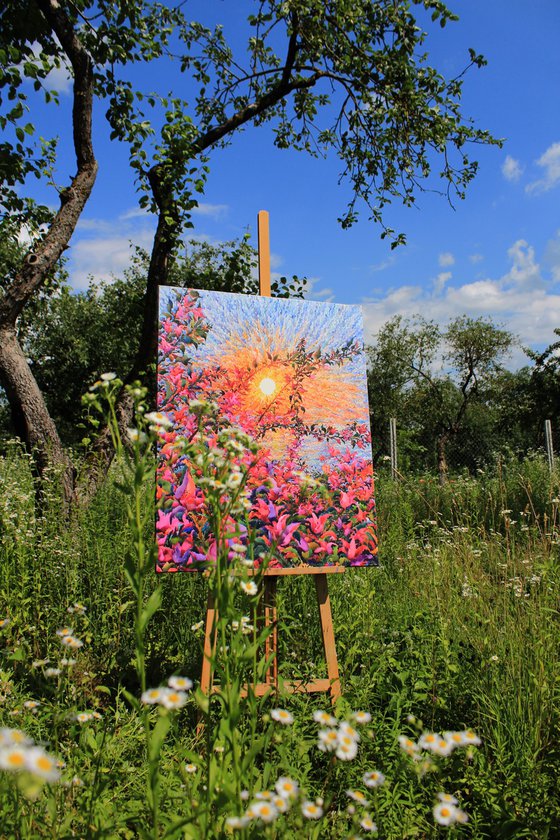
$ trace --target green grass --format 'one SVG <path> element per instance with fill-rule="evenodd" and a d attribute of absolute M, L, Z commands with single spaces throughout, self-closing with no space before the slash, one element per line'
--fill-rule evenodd
<path fill-rule="evenodd" d="M 310 719 L 314 709 L 327 707 L 326 697 L 298 696 L 276 701 L 295 715 L 293 727 L 272 728 L 266 717 L 274 701 L 247 706 L 236 725 L 241 745 L 262 736 L 263 747 L 247 772 L 247 787 L 270 786 L 279 774 L 291 773 L 309 793 L 333 803 L 320 826 L 300 818 L 253 830 L 251 837 L 347 837 L 351 832 L 345 789 L 359 786 L 364 770 L 377 768 L 388 778 L 371 802 L 381 838 L 460 836 L 479 838 L 531 837 L 540 840 L 560 836 L 560 686 L 558 476 L 550 477 L 545 460 L 536 456 L 521 463 L 511 462 L 473 478 L 459 477 L 442 489 L 431 475 L 394 483 L 381 472 L 377 488 L 382 566 L 378 569 L 355 570 L 329 579 L 343 694 L 337 713 L 342 718 L 359 708 L 373 716 L 355 762 L 333 762 L 315 747 L 317 727 Z M 142 716 L 126 696 L 140 696 L 135 654 L 135 600 L 123 570 L 136 538 L 127 515 L 116 468 L 96 502 L 67 528 L 59 517 L 55 478 L 42 515 L 35 515 L 33 485 L 28 459 L 14 443 L 0 460 L 0 618 L 10 617 L 10 625 L 0 631 L 0 725 L 19 727 L 66 762 L 62 784 L 41 788 L 1 772 L 6 795 L 0 808 L 3 837 L 116 837 L 159 836 L 150 827 L 145 780 L 148 764 Z M 161 576 L 162 606 L 150 620 L 146 634 L 147 685 L 160 685 L 173 673 L 187 674 L 197 681 L 201 666 L 201 635 L 190 628 L 205 617 L 208 583 L 201 575 Z M 205 770 L 191 776 L 183 768 L 190 755 L 204 756 L 222 738 L 219 709 L 210 712 L 215 742 L 197 740 L 195 701 L 177 714 L 161 748 L 162 826 L 200 806 Z M 322 675 L 324 670 L 313 580 L 303 577 L 279 582 L 280 668 L 284 677 Z M 397 745 L 400 733 L 416 737 L 421 730 L 460 730 L 470 727 L 482 738 L 482 745 L 471 754 L 436 761 L 436 770 L 423 776 Z M 56 630 L 69 623 L 84 642 L 67 677 L 49 678 L 32 662 L 48 658 L 54 666 L 62 655 Z M 435 825 L 431 812 L 436 793 L 442 790 L 456 794 L 471 820 L 463 827 L 446 828 Z M 222 815 L 237 812 L 235 803 L 215 802 L 215 823 L 207 822 L 206 836 L 225 836 Z M 148 480 L 143 490 L 146 541 L 151 539 L 151 488 Z M 103 717 L 82 727 L 75 721 L 75 710 L 97 710 Z M 84 616 L 66 612 L 76 601 L 88 608 Z M 30 698 L 43 704 L 34 712 L 22 706 Z M 192 837 L 186 826 L 167 836 Z M 158 582 L 149 574 L 148 591 Z"/>

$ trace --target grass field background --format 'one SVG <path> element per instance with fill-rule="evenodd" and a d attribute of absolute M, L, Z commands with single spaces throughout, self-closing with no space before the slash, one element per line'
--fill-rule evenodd
<path fill-rule="evenodd" d="M 348 837 L 374 834 L 360 826 L 364 813 L 346 791 L 363 790 L 381 838 L 458 836 L 555 838 L 560 836 L 560 649 L 559 478 L 538 454 L 521 463 L 511 460 L 474 477 L 457 477 L 442 488 L 429 474 L 394 483 L 383 471 L 377 479 L 381 566 L 332 576 L 329 582 L 343 690 L 336 716 L 348 720 L 357 709 L 372 714 L 353 761 L 336 760 L 318 749 L 313 711 L 329 708 L 325 696 L 302 696 L 247 700 L 247 705 L 216 699 L 206 711 L 206 730 L 197 736 L 196 725 L 203 701 L 194 690 L 179 711 L 153 710 L 138 703 L 142 688 L 138 665 L 138 598 L 146 606 L 155 587 L 159 593 L 142 631 L 145 685 L 161 686 L 171 674 L 187 675 L 196 683 L 200 675 L 202 630 L 193 629 L 205 616 L 208 581 L 203 575 L 144 575 L 140 596 L 126 574 L 153 539 L 153 465 L 148 455 L 134 478 L 122 462 L 116 464 L 104 489 L 92 506 L 69 525 L 59 515 L 55 476 L 39 517 L 35 512 L 33 481 L 28 457 L 13 442 L 0 461 L 0 725 L 21 730 L 63 763 L 57 783 L 0 769 L 2 837 L 227 837 L 246 804 L 243 797 L 273 786 L 278 775 L 295 779 L 311 802 L 318 798 L 325 816 L 315 821 L 296 808 L 268 823 L 258 819 L 237 833 L 247 837 Z M 285 677 L 323 676 L 324 666 L 312 579 L 304 577 L 280 581 L 280 672 Z M 398 736 L 472 728 L 481 739 L 480 747 L 434 758 L 423 769 L 399 747 Z M 470 818 L 466 825 L 443 826 L 431 811 L 440 791 L 455 795 Z M 254 600 L 234 585 L 227 609 L 254 617 Z M 66 625 L 84 645 L 74 651 L 64 650 L 57 632 Z M 386 781 L 372 792 L 362 785 L 365 771 L 381 771 Z M 289 726 L 274 721 L 269 712 L 280 707 L 295 718 Z M 60 658 L 75 659 L 75 665 L 60 665 Z"/>

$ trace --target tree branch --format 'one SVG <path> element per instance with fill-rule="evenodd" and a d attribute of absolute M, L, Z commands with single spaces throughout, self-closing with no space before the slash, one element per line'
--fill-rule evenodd
<path fill-rule="evenodd" d="M 93 153 L 92 136 L 93 71 L 91 58 L 78 37 L 66 12 L 56 0 L 37 0 L 39 8 L 61 45 L 72 66 L 74 75 L 73 108 L 72 114 L 74 147 L 77 165 L 77 171 L 69 186 L 60 192 L 60 206 L 48 231 L 35 250 L 27 255 L 22 266 L 0 301 L 0 324 L 13 325 L 28 300 L 40 287 L 67 247 L 94 184 L 97 171 L 97 163 Z"/>

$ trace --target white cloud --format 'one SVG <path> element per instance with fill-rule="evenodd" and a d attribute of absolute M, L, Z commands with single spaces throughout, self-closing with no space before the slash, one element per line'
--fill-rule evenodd
<path fill-rule="evenodd" d="M 439 266 L 443 268 L 448 267 L 454 265 L 455 261 L 454 255 L 450 252 L 443 252 L 439 254 L 438 261 Z"/>
<path fill-rule="evenodd" d="M 474 264 L 478 264 L 480 262 L 484 259 L 483 255 L 479 254 L 480 253 L 476 253 L 469 256 L 470 261 Z"/>
<path fill-rule="evenodd" d="M 152 243 L 155 218 L 131 209 L 115 219 L 111 220 L 92 218 L 81 219 L 77 227 L 76 238 L 73 242 L 70 253 L 69 270 L 71 286 L 77 290 L 87 289 L 91 278 L 95 283 L 110 282 L 113 277 L 119 275 L 130 265 L 133 245 L 149 249 Z"/>
<path fill-rule="evenodd" d="M 440 272 L 435 279 L 433 284 L 434 293 L 440 293 L 443 289 L 448 280 L 452 278 L 452 272 Z"/>
<path fill-rule="evenodd" d="M 527 185 L 526 190 L 529 193 L 541 193 L 551 189 L 560 183 L 560 142 L 555 142 L 546 150 L 536 162 L 539 166 L 545 170 L 543 178 Z"/>
<path fill-rule="evenodd" d="M 380 272 L 390 267 L 394 264 L 395 260 L 395 256 L 391 255 L 386 259 L 379 263 L 369 266 L 369 271 L 373 273 Z"/>
<path fill-rule="evenodd" d="M 216 220 L 223 218 L 227 213 L 229 209 L 229 206 L 224 204 L 214 204 L 201 202 L 195 207 L 193 207 L 191 211 L 193 215 L 198 215 L 212 218 Z"/>
<path fill-rule="evenodd" d="M 523 169 L 519 161 L 509 155 L 507 155 L 501 169 L 503 175 L 505 179 L 511 182 L 518 182 L 523 173 Z"/>
<path fill-rule="evenodd" d="M 450 271 L 440 273 L 430 289 L 408 284 L 392 289 L 385 296 L 363 301 L 367 341 L 370 340 L 388 319 L 398 314 L 406 318 L 419 313 L 443 326 L 452 318 L 465 314 L 471 317 L 489 317 L 496 325 L 503 325 L 519 338 L 521 345 L 541 347 L 554 340 L 554 330 L 560 323 L 560 230 L 557 237 L 548 244 L 545 256 L 547 267 L 546 277 L 536 258 L 534 248 L 522 239 L 514 242 L 507 252 L 510 263 L 510 269 L 502 277 L 467 280 L 458 284 L 448 285 Z M 526 364 L 528 360 L 519 348 L 513 355 L 510 363 L 514 368 Z"/>

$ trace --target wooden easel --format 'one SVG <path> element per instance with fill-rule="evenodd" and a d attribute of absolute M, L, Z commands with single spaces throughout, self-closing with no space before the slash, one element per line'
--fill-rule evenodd
<path fill-rule="evenodd" d="M 345 566 L 332 566 L 318 567 L 304 566 L 296 568 L 276 568 L 265 571 L 263 578 L 263 592 L 260 604 L 260 620 L 264 626 L 272 628 L 265 644 L 265 656 L 270 662 L 264 681 L 251 686 L 257 696 L 278 692 L 278 664 L 277 660 L 278 644 L 276 595 L 278 578 L 283 576 L 309 574 L 314 576 L 324 652 L 327 666 L 327 678 L 304 681 L 283 682 L 283 689 L 289 693 L 329 692 L 333 705 L 341 695 L 340 681 L 328 586 L 328 574 L 345 572 Z M 258 254 L 260 295 L 271 296 L 269 213 L 261 210 L 258 214 Z M 211 658 L 214 645 L 212 635 L 216 617 L 216 609 L 211 595 L 209 595 L 205 626 L 205 635 L 201 681 L 201 690 L 207 695 L 218 688 L 212 682 Z"/>

